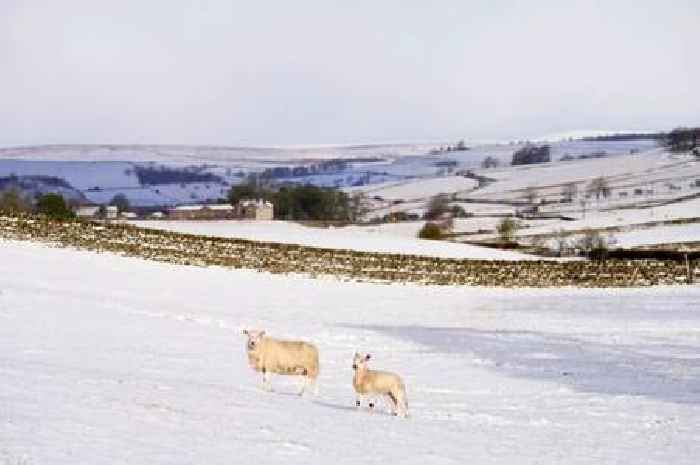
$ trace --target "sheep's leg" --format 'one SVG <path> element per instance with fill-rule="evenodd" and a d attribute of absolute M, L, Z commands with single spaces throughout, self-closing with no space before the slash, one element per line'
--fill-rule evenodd
<path fill-rule="evenodd" d="M 264 368 L 262 369 L 263 379 L 263 389 L 267 391 L 272 391 L 271 381 L 271 377 L 270 372 Z"/>
<path fill-rule="evenodd" d="M 301 378 L 303 379 L 300 391 L 299 391 L 298 395 L 301 396 L 304 394 L 308 385 L 308 377 L 304 376 Z"/>
<path fill-rule="evenodd" d="M 399 402 L 396 396 L 391 392 L 387 394 L 390 400 L 389 405 L 390 403 L 390 410 L 393 415 L 399 415 Z"/>
<path fill-rule="evenodd" d="M 397 394 L 395 403 L 396 405 L 396 415 L 406 418 L 408 415 L 408 408 L 407 403 L 406 396 L 405 392 L 401 391 Z"/>

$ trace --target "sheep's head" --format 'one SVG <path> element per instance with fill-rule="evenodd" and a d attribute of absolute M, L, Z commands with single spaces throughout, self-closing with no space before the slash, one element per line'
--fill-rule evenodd
<path fill-rule="evenodd" d="M 265 330 L 243 330 L 243 334 L 247 336 L 248 340 L 247 341 L 247 348 L 248 352 L 257 350 L 259 344 L 265 334 Z"/>
<path fill-rule="evenodd" d="M 352 366 L 353 370 L 357 370 L 366 368 L 367 364 L 371 357 L 370 354 L 363 354 L 355 352 L 353 359 L 353 364 Z"/>

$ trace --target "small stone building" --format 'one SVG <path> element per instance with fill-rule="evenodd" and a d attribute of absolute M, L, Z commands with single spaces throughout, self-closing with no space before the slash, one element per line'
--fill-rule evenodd
<path fill-rule="evenodd" d="M 82 218 L 93 218 L 97 216 L 101 207 L 97 205 L 82 205 L 80 206 L 74 207 L 73 211 L 77 217 Z"/>
<path fill-rule="evenodd" d="M 272 220 L 274 216 L 274 208 L 271 202 L 260 199 L 244 199 L 239 201 L 235 209 L 237 218 L 243 219 L 262 220 Z"/>
<path fill-rule="evenodd" d="M 106 205 L 102 206 L 96 205 L 82 205 L 74 208 L 73 210 L 77 217 L 82 218 L 97 218 L 116 219 L 118 216 L 118 207 L 114 205 Z"/>
<path fill-rule="evenodd" d="M 118 216 L 118 207 L 114 205 L 109 205 L 105 207 L 105 218 L 108 219 L 116 219 Z"/>

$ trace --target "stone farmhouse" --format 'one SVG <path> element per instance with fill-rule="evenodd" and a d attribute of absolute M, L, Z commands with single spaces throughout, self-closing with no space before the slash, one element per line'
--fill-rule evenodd
<path fill-rule="evenodd" d="M 243 199 L 235 207 L 228 204 L 209 204 L 183 205 L 172 208 L 168 210 L 168 215 L 169 219 L 178 220 L 215 220 L 236 219 L 273 220 L 273 204 L 267 201 L 256 199 Z"/>
<path fill-rule="evenodd" d="M 239 201 L 235 208 L 237 217 L 241 219 L 268 220 L 272 220 L 274 216 L 274 208 L 271 202 L 260 199 L 244 199 Z"/>
<path fill-rule="evenodd" d="M 104 211 L 102 214 L 100 210 L 102 208 L 98 205 L 81 205 L 73 208 L 73 211 L 77 217 L 82 218 L 88 218 L 88 219 L 101 217 L 107 219 L 117 219 L 119 215 L 118 207 L 114 205 L 110 205 L 104 206 Z"/>

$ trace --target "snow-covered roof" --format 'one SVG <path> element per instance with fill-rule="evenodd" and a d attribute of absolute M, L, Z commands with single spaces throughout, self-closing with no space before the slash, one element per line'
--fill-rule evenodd
<path fill-rule="evenodd" d="M 80 206 L 75 209 L 75 213 L 79 216 L 92 216 L 96 215 L 99 210 L 100 206 Z"/>
<path fill-rule="evenodd" d="M 249 207 L 253 206 L 258 207 L 266 207 L 271 208 L 274 206 L 271 202 L 260 199 L 243 199 L 238 202 L 238 206 Z"/>
<path fill-rule="evenodd" d="M 205 209 L 216 210 L 231 210 L 234 208 L 229 204 L 213 204 L 209 205 L 201 204 L 196 204 L 192 205 L 180 205 L 173 208 L 173 210 L 186 211 L 197 211 Z"/>
<path fill-rule="evenodd" d="M 213 205 L 206 205 L 206 208 L 213 210 L 232 210 L 233 206 L 229 204 L 215 204 Z"/>

